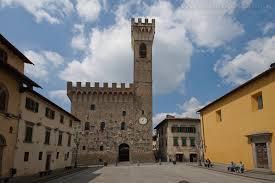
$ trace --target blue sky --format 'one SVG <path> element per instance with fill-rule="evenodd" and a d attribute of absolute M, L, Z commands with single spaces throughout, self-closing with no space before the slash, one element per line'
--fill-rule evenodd
<path fill-rule="evenodd" d="M 34 62 L 35 66 L 26 66 L 25 71 L 27 75 L 42 85 L 43 89 L 38 91 L 70 111 L 70 103 L 66 95 L 66 81 L 115 82 L 132 82 L 133 58 L 130 42 L 130 17 L 147 17 L 156 19 L 156 33 L 154 42 L 153 55 L 154 100 L 153 101 L 154 123 L 158 122 L 168 113 L 180 116 L 194 117 L 196 110 L 268 68 L 271 63 L 275 61 L 275 1 L 271 0 L 178 0 L 170 1 L 150 0 L 146 1 L 138 0 L 65 0 L 60 1 L 52 0 L 0 0 L 0 32 L 30 59 Z"/>

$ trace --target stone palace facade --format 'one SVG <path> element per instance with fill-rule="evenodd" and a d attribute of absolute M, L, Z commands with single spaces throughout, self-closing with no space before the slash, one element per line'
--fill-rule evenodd
<path fill-rule="evenodd" d="M 84 86 L 78 81 L 75 87 L 72 82 L 67 82 L 67 94 L 72 104 L 71 110 L 73 114 L 77 116 L 82 121 L 79 150 L 79 163 L 84 164 L 94 164 L 102 162 L 115 163 L 113 162 L 129 161 L 133 163 L 138 162 L 148 162 L 153 161 L 152 144 L 152 49 L 155 30 L 155 22 L 154 18 L 150 23 L 146 18 L 144 22 L 140 17 L 137 21 L 131 19 L 131 38 L 132 48 L 134 52 L 134 82 L 129 84 L 121 83 L 119 88 L 116 82 L 110 86 L 104 82 L 102 87 L 98 82 L 93 86 L 87 81 Z"/>

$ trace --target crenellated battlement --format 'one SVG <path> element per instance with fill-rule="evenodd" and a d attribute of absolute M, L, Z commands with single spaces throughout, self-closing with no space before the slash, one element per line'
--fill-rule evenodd
<path fill-rule="evenodd" d="M 97 82 L 93 83 L 93 87 L 90 82 L 83 83 L 79 82 L 73 83 L 75 84 L 74 86 L 72 82 L 67 82 L 67 94 L 70 99 L 72 102 L 76 100 L 79 101 L 93 100 L 95 100 L 107 102 L 128 102 L 133 100 L 134 94 L 134 86 L 131 82 L 127 87 L 125 83 L 120 83 L 120 88 L 117 83 L 112 83 L 110 87 L 108 83 L 104 83 L 101 86 L 99 82 Z"/>
<path fill-rule="evenodd" d="M 86 83 L 78 82 L 77 82 L 73 84 L 73 82 L 67 82 L 67 92 L 68 94 L 73 93 L 94 93 L 94 92 L 99 93 L 103 93 L 105 92 L 110 93 L 121 92 L 126 93 L 132 93 L 134 92 L 134 88 L 133 83 L 131 83 L 127 86 L 126 87 L 126 83 L 119 83 L 120 87 L 119 88 L 118 83 L 113 83 L 110 85 L 107 83 L 103 83 L 103 86 L 100 86 L 100 83 L 98 82 L 93 83 L 93 87 L 90 82 L 84 82 Z M 84 86 L 82 85 L 85 84 Z"/>
<path fill-rule="evenodd" d="M 155 26 L 155 19 L 151 19 L 151 22 L 148 21 L 148 18 L 145 18 L 143 22 L 143 19 L 141 18 L 136 19 L 138 20 L 137 22 L 135 18 L 131 18 L 131 25 L 134 26 Z"/>
<path fill-rule="evenodd" d="M 132 48 L 134 48 L 133 44 L 134 44 L 135 41 L 153 41 L 155 32 L 155 19 L 152 19 L 150 23 L 147 18 L 144 19 L 140 18 L 139 17 L 137 21 L 135 20 L 137 19 L 133 18 L 131 20 L 131 26 Z"/>

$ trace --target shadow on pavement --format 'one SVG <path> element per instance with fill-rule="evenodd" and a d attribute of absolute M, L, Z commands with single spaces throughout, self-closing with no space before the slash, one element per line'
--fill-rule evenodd
<path fill-rule="evenodd" d="M 98 173 L 93 173 L 96 171 L 102 168 L 102 166 L 98 167 L 90 167 L 87 169 L 83 171 L 80 171 L 74 174 L 69 175 L 62 177 L 49 181 L 46 182 L 51 183 L 65 183 L 63 182 L 70 183 L 88 183 L 94 179 L 98 176 L 102 174 Z"/>

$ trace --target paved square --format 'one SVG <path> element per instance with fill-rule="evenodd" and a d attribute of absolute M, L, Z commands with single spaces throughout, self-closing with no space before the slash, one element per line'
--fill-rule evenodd
<path fill-rule="evenodd" d="M 254 183 L 265 182 L 263 181 L 255 180 L 248 178 L 226 174 L 216 172 L 205 169 L 203 169 L 182 165 L 159 165 L 132 166 L 105 167 L 95 172 L 95 173 L 100 175 L 90 182 L 93 183 L 146 183 L 144 182 L 153 183 L 177 183 L 182 180 L 185 180 L 191 183 Z"/>
<path fill-rule="evenodd" d="M 165 164 L 161 165 L 156 164 L 152 165 L 143 165 L 139 166 L 135 165 L 127 166 L 113 166 L 113 165 L 99 169 L 95 169 L 91 168 L 81 172 L 70 175 L 51 181 L 50 183 L 111 183 L 178 183 L 183 180 L 187 181 L 190 183 L 270 183 L 270 182 L 253 179 L 229 174 L 221 173 L 214 171 L 189 166 L 182 164 L 178 164 L 175 166 L 171 164 Z"/>

